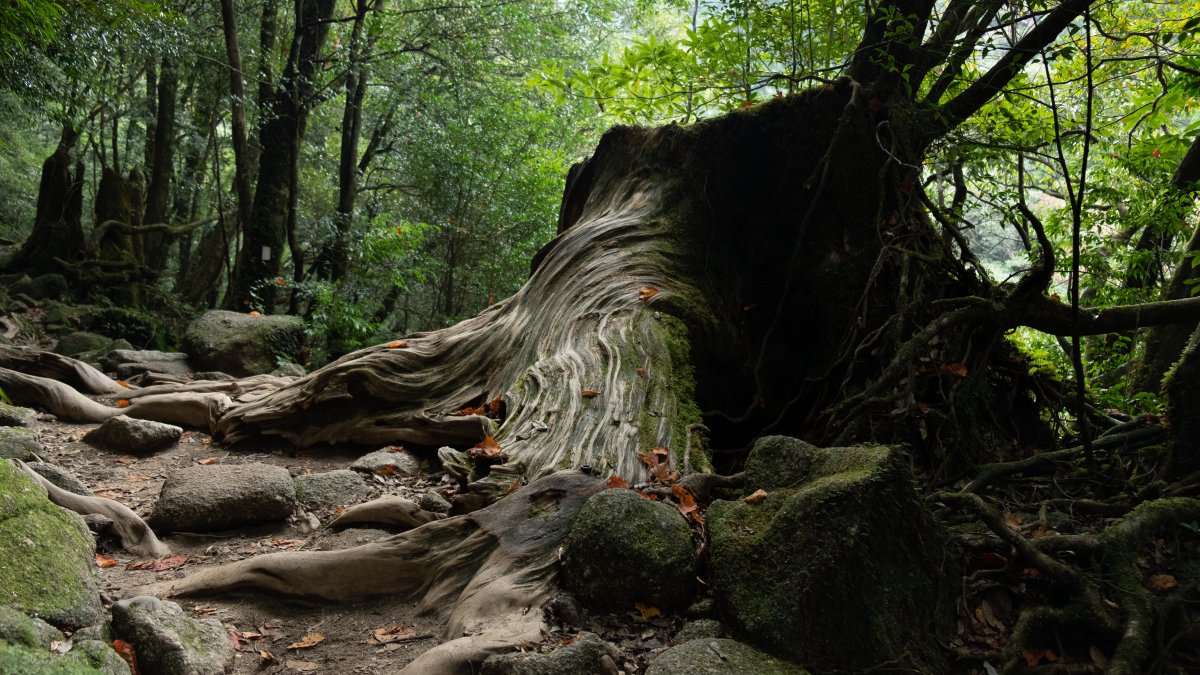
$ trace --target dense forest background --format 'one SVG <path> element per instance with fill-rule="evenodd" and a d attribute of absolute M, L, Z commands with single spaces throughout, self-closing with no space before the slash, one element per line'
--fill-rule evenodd
<path fill-rule="evenodd" d="M 208 307 L 300 314 L 309 321 L 313 364 L 385 337 L 443 326 L 476 313 L 521 286 L 532 254 L 553 235 L 564 175 L 613 123 L 687 123 L 830 82 L 843 73 L 864 29 L 865 9 L 857 3 L 784 0 L 682 1 L 399 1 L 51 2 L 18 2 L 0 24 L 0 116 L 0 236 L 20 247 L 6 263 L 9 273 L 64 273 L 80 298 L 185 319 Z M 1094 307 L 1190 295 L 1194 188 L 1200 71 L 1194 35 L 1200 19 L 1189 4 L 1114 2 L 1100 5 L 1035 59 L 997 97 L 932 148 L 913 193 L 953 235 L 971 243 L 982 267 L 1000 282 L 1029 267 L 1036 241 L 1027 214 L 1037 214 L 1057 252 L 1056 289 Z M 1156 412 L 1159 380 L 1186 340 L 1185 329 L 1150 363 L 1139 335 L 1111 335 L 1090 345 L 1074 376 L 1069 341 L 1022 328 L 1011 337 L 1048 373 L 1088 378 L 1105 405 Z M 1054 3 L 949 3 L 942 12 L 967 12 L 988 30 L 962 38 L 917 97 L 937 102 L 958 93 L 1044 15 Z"/>

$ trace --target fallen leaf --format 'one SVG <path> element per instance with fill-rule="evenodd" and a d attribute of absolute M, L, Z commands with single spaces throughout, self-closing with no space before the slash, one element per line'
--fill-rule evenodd
<path fill-rule="evenodd" d="M 124 388 L 130 388 L 130 386 L 126 381 L 119 379 L 117 379 L 115 383 Z"/>
<path fill-rule="evenodd" d="M 642 367 L 638 367 L 636 371 L 638 376 L 642 378 L 645 378 L 647 373 L 646 368 Z"/>
<path fill-rule="evenodd" d="M 137 561 L 129 563 L 126 567 L 127 570 L 148 570 L 157 572 L 175 569 L 183 566 L 188 561 L 188 556 L 180 554 L 159 559 Z"/>
<path fill-rule="evenodd" d="M 392 464 L 388 464 L 373 470 L 374 474 L 381 477 L 388 477 L 395 473 L 397 468 Z"/>
<path fill-rule="evenodd" d="M 704 522 L 698 511 L 698 505 L 691 491 L 684 487 L 679 485 L 672 485 L 671 488 L 679 502 L 676 506 L 685 517 L 689 516 L 702 526 Z"/>
<path fill-rule="evenodd" d="M 260 312 L 258 311 L 252 311 L 248 313 L 248 317 L 249 316 L 253 318 L 258 318 L 262 316 Z"/>
<path fill-rule="evenodd" d="M 125 408 L 131 405 L 130 401 L 127 399 L 119 399 L 117 402 L 117 407 L 121 408 Z"/>
<path fill-rule="evenodd" d="M 1109 661 L 1105 654 L 1099 647 L 1092 645 L 1089 649 L 1089 655 L 1094 665 L 1100 668 L 1104 668 L 1108 666 Z"/>
<path fill-rule="evenodd" d="M 335 515 L 340 515 L 345 512 L 346 508 L 345 505 L 338 505 L 335 510 Z"/>
<path fill-rule="evenodd" d="M 120 563 L 116 559 L 101 553 L 95 553 L 95 563 L 98 568 L 107 568 L 116 566 Z"/>
<path fill-rule="evenodd" d="M 600 395 L 601 392 L 596 390 L 590 389 L 585 389 L 581 391 L 581 397 L 589 399 L 594 398 Z"/>
<path fill-rule="evenodd" d="M 759 489 L 742 500 L 749 505 L 756 505 L 764 501 L 768 495 L 768 494 L 764 489 Z"/>
<path fill-rule="evenodd" d="M 669 449 L 665 447 L 657 447 L 652 450 L 653 454 L 663 459 L 658 460 L 661 462 L 665 458 L 669 457 L 670 453 Z"/>
<path fill-rule="evenodd" d="M 508 489 L 505 494 L 505 496 L 512 494 L 521 488 L 521 479 L 517 478 L 513 483 Z"/>
<path fill-rule="evenodd" d="M 1020 531 L 1022 524 L 1022 520 L 1019 516 L 1006 512 L 1003 515 L 1003 519 L 1006 525 L 1011 529 L 1015 531 Z"/>
<path fill-rule="evenodd" d="M 1147 578 L 1144 583 L 1145 587 L 1152 592 L 1162 592 L 1174 588 L 1178 585 L 1178 581 L 1174 576 L 1166 574 L 1155 574 Z"/>
<path fill-rule="evenodd" d="M 278 662 L 275 656 L 268 651 L 259 649 L 258 654 L 260 660 L 259 665 L 260 670 L 276 665 Z"/>
<path fill-rule="evenodd" d="M 119 639 L 114 641 L 110 644 L 114 650 L 128 665 L 132 675 L 138 675 L 139 671 L 137 661 L 136 651 L 132 644 Z"/>
<path fill-rule="evenodd" d="M 369 641 L 379 644 L 386 644 L 401 641 L 410 640 L 416 637 L 416 632 L 411 626 L 399 625 L 394 625 L 390 627 L 382 627 L 374 630 Z"/>
<path fill-rule="evenodd" d="M 202 616 L 214 613 L 220 611 L 217 607 L 212 606 L 208 605 L 198 605 L 192 608 L 193 613 L 199 616 Z"/>
<path fill-rule="evenodd" d="M 294 539 L 275 539 L 270 542 L 274 546 L 284 548 L 290 548 L 303 543 L 302 540 Z"/>
<path fill-rule="evenodd" d="M 1048 662 L 1056 662 L 1059 658 L 1051 649 L 1026 649 L 1021 653 L 1028 666 L 1032 667 L 1036 666 L 1044 660 Z"/>
<path fill-rule="evenodd" d="M 301 672 L 313 672 L 319 669 L 319 664 L 305 661 L 289 659 L 285 661 L 286 667 Z"/>
<path fill-rule="evenodd" d="M 659 290 L 656 288 L 649 286 L 642 286 L 639 290 L 639 299 L 646 300 L 658 294 Z"/>
<path fill-rule="evenodd" d="M 607 488 L 629 488 L 630 484 L 619 475 L 613 475 L 607 480 L 606 485 Z"/>
<path fill-rule="evenodd" d="M 951 374 L 960 377 L 966 377 L 968 374 L 968 370 L 964 363 L 953 363 L 942 366 L 939 371 L 944 374 Z"/>
<path fill-rule="evenodd" d="M 502 402 L 501 397 L 497 396 L 488 403 L 488 411 L 489 415 L 494 416 L 498 416 L 501 410 Z"/>
<path fill-rule="evenodd" d="M 409 346 L 408 341 L 392 341 L 387 344 L 388 349 L 404 348 Z"/>
<path fill-rule="evenodd" d="M 288 649 L 305 649 L 313 647 L 326 639 L 324 635 L 318 632 L 313 632 L 305 635 L 297 641 L 288 645 Z"/>
<path fill-rule="evenodd" d="M 203 465 L 214 465 L 220 463 L 220 458 L 214 457 L 209 457 L 198 461 L 198 464 Z"/>
<path fill-rule="evenodd" d="M 656 607 L 645 604 L 641 602 L 635 602 L 635 608 L 640 612 L 642 619 L 649 619 L 662 614 L 660 610 Z"/>
<path fill-rule="evenodd" d="M 485 457 L 494 458 L 500 456 L 503 452 L 502 448 L 496 440 L 490 436 L 485 436 L 484 440 L 472 448 L 479 450 Z"/>
<path fill-rule="evenodd" d="M 1040 571 L 1036 568 L 1032 567 L 1027 567 L 1022 570 L 1022 573 L 1025 578 L 1036 579 L 1041 577 Z"/>

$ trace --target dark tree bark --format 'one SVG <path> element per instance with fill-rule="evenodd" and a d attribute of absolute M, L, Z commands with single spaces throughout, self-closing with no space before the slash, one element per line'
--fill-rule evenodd
<path fill-rule="evenodd" d="M 232 121 L 231 119 L 232 141 L 235 159 L 235 183 L 237 216 L 233 226 L 234 237 L 252 230 L 253 200 L 251 190 L 250 161 L 247 143 L 245 110 L 244 105 L 245 95 L 240 52 L 238 44 L 236 24 L 232 0 L 222 0 L 221 5 L 223 26 L 230 77 Z M 229 296 L 233 294 L 230 288 Z M 188 296 L 195 296 L 194 292 Z"/>
<path fill-rule="evenodd" d="M 161 60 L 157 85 L 157 100 L 152 149 L 152 162 L 148 164 L 149 172 L 144 221 L 148 223 L 167 223 L 173 170 L 175 135 L 175 116 L 177 85 L 176 67 L 170 58 L 165 57 Z M 143 245 L 145 257 L 144 262 L 152 271 L 161 272 L 165 264 L 169 239 L 163 232 L 146 233 Z"/>
<path fill-rule="evenodd" d="M 115 283 L 106 283 L 103 293 L 117 305 L 135 307 L 140 306 L 142 297 L 138 283 L 148 272 L 143 265 L 145 258 L 142 238 L 129 234 L 121 228 L 103 226 L 111 222 L 120 223 L 130 227 L 137 227 L 142 224 L 145 193 L 145 179 L 136 168 L 127 179 L 111 168 L 104 167 L 95 200 L 95 221 L 101 231 L 95 246 L 96 254 L 105 267 L 118 269 L 124 276 Z"/>
<path fill-rule="evenodd" d="M 84 173 L 82 163 L 73 160 L 73 152 L 80 134 L 70 127 L 64 127 L 58 144 L 53 154 L 44 161 L 39 185 L 34 226 L 29 236 L 7 266 L 7 271 L 20 271 L 33 275 L 65 271 L 57 260 L 73 261 L 84 258 L 86 241 L 81 222 Z"/>
<path fill-rule="evenodd" d="M 280 84 L 262 109 L 263 120 L 260 130 L 261 155 L 251 217 L 244 225 L 243 239 L 226 304 L 231 309 L 246 310 L 258 304 L 268 311 L 274 309 L 277 285 L 273 282 L 280 276 L 281 262 L 287 240 L 292 177 L 298 157 L 295 150 L 296 139 L 303 137 L 308 108 L 315 86 L 318 58 L 323 46 L 334 4 L 333 0 L 296 0 L 296 24 L 288 60 Z"/>

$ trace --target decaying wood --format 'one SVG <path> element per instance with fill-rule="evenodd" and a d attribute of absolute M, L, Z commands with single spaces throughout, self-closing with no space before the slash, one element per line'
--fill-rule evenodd
<path fill-rule="evenodd" d="M 148 557 L 159 557 L 170 555 L 170 548 L 158 540 L 151 528 L 132 510 L 116 501 L 100 497 L 80 495 L 62 489 L 50 482 L 20 460 L 11 459 L 15 466 L 46 490 L 50 501 L 66 509 L 82 515 L 95 514 L 104 516 L 112 520 L 123 548 L 136 555 Z"/>

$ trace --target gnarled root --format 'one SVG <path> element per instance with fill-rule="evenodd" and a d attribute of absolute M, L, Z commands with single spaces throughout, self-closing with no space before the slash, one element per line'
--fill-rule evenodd
<path fill-rule="evenodd" d="M 382 524 L 406 530 L 413 529 L 430 522 L 444 518 L 443 514 L 423 510 L 413 501 L 397 496 L 386 496 L 381 498 L 349 507 L 335 518 L 328 527 L 344 527 L 356 524 Z"/>
<path fill-rule="evenodd" d="M 47 480 L 22 461 L 14 459 L 12 461 L 19 469 L 33 480 L 46 489 L 50 500 L 61 507 L 82 515 L 95 514 L 104 516 L 112 520 L 123 548 L 137 555 L 148 557 L 160 557 L 171 554 L 169 547 L 159 541 L 149 526 L 132 510 L 116 501 L 100 497 L 79 495 L 62 489 Z"/>
<path fill-rule="evenodd" d="M 66 384 L 48 378 L 25 374 L 5 368 L 0 368 L 0 387 L 12 402 L 18 405 L 33 405 L 47 410 L 62 420 L 77 423 L 98 423 L 119 414 L 120 410 L 108 407 L 93 401 Z"/>
<path fill-rule="evenodd" d="M 493 653 L 540 639 L 542 624 L 541 608 L 551 594 L 557 571 L 557 552 L 584 501 L 604 487 L 600 481 L 578 471 L 565 471 L 537 480 L 489 507 L 470 514 L 434 520 L 412 530 L 365 545 L 339 551 L 307 551 L 274 553 L 199 572 L 155 590 L 171 594 L 197 595 L 251 589 L 331 600 L 341 600 L 371 595 L 423 593 L 420 611 L 440 613 L 450 606 L 443 638 L 449 640 L 413 661 L 402 673 L 463 673 Z"/>

